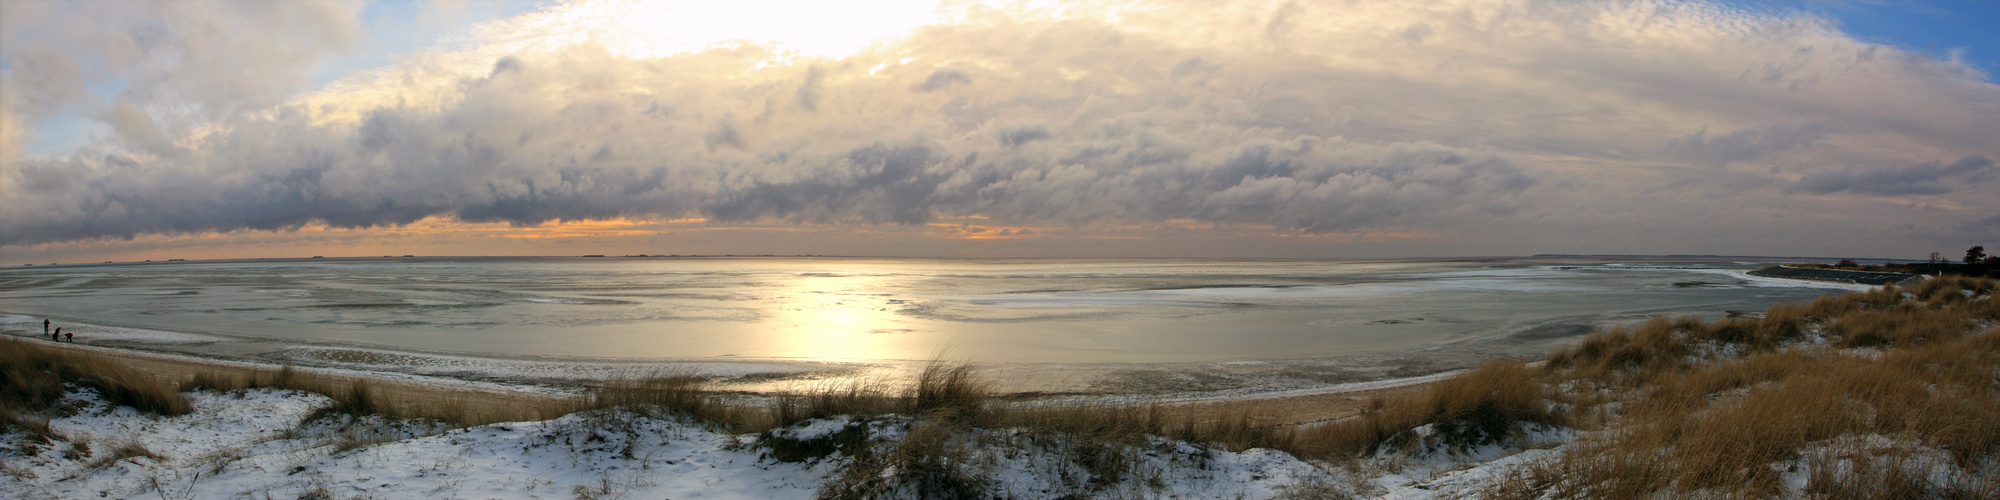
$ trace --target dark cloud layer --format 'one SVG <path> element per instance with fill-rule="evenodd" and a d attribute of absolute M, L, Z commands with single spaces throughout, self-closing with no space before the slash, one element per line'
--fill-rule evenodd
<path fill-rule="evenodd" d="M 1772 154 L 1808 146 L 1833 132 L 1832 127 L 1820 122 L 1791 125 L 1777 125 L 1756 129 L 1745 129 L 1713 136 L 1707 135 L 1706 130 L 1687 136 L 1676 138 L 1668 142 L 1667 149 L 1669 153 L 1688 162 L 1710 164 L 1720 166 L 1732 163 L 1752 161 Z"/>
<path fill-rule="evenodd" d="M 1995 169 L 1993 160 L 1973 154 L 1949 163 L 1934 161 L 1911 165 L 1818 172 L 1804 176 L 1787 191 L 1820 194 L 1843 192 L 1883 196 L 1912 195 L 1933 195 L 1949 193 L 1968 185 L 1985 181 L 1993 177 Z"/>
<path fill-rule="evenodd" d="M 2000 236 L 2000 215 L 1992 216 L 1967 222 L 1961 225 L 1960 229 L 1965 232 L 1974 233 L 1984 236 Z"/>

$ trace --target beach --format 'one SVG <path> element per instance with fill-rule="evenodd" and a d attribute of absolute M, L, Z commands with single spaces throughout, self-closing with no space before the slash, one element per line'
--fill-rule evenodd
<path fill-rule="evenodd" d="M 1281 381 L 1308 366 L 1354 366 L 1357 358 L 1244 360 L 1208 363 L 1049 365 L 958 360 L 634 359 L 473 355 L 303 341 L 244 341 L 232 336 L 61 320 L 80 335 L 76 343 L 41 339 L 34 316 L 0 315 L 12 366 L 50 366 L 40 377 L 66 377 L 60 397 L 7 412 L 3 487 L 32 499 L 89 495 L 370 497 L 467 496 L 506 498 L 647 496 L 742 498 L 844 498 L 892 489 L 922 498 L 948 496 L 935 490 L 1026 497 L 1056 497 L 1455 498 L 1578 482 L 1609 489 L 1640 480 L 1647 490 L 1738 474 L 1713 486 L 1767 497 L 1866 487 L 1981 495 L 1997 491 L 1990 460 L 1956 461 L 1955 454 L 1978 457 L 2000 439 L 1988 426 L 1962 426 L 2000 418 L 1990 386 L 1996 335 L 1981 319 L 1995 317 L 1992 281 L 1941 278 L 1904 290 L 1879 289 L 1706 319 L 1676 314 L 1590 332 L 1532 329 L 1395 355 L 1436 368 L 1403 377 L 1392 371 L 1308 384 Z M 1540 358 L 1488 356 L 1461 370 L 1436 351 L 1470 356 L 1478 345 L 1515 348 L 1537 340 L 1558 345 Z M 1033 390 L 1018 379 L 1050 375 L 1090 379 L 1070 391 Z M 1624 470 L 1633 459 L 1686 464 L 1664 469 Z M 1923 481 L 1872 486 L 1913 470 L 1928 474 Z"/>
<path fill-rule="evenodd" d="M 1124 405 L 1163 404 L 1224 414 L 1255 415 L 1259 425 L 1288 427 L 1356 416 L 1373 400 L 1414 393 L 1426 384 L 1493 359 L 1532 358 L 1595 330 L 1664 315 L 1717 318 L 1743 315 L 1779 300 L 1800 300 L 1861 286 L 1757 277 L 1743 263 L 1538 260 L 1419 262 L 1062 261 L 941 262 L 888 259 L 742 259 L 662 264 L 657 260 L 444 259 L 414 262 L 266 262 L 94 267 L 0 273 L 10 304 L 78 314 L 95 303 L 93 316 L 0 314 L 0 334 L 34 339 L 44 318 L 79 336 L 59 347 L 88 350 L 176 384 L 202 373 L 268 373 L 288 366 L 337 380 L 366 380 L 394 404 L 410 408 L 450 405 L 482 409 L 486 420 L 531 419 L 608 381 L 668 373 L 698 376 L 711 388 L 754 407 L 777 395 L 845 385 L 897 390 L 932 361 L 970 363 L 997 394 L 1012 400 Z M 471 310 L 500 322 L 593 324 L 613 330 L 662 329 L 673 335 L 633 336 L 622 342 L 703 337 L 712 320 L 663 319 L 647 315 L 692 296 L 740 315 L 725 331 L 776 323 L 810 344 L 848 338 L 855 314 L 875 314 L 876 325 L 911 331 L 864 334 L 864 340 L 907 342 L 862 359 L 830 352 L 817 356 L 607 356 L 604 350 L 522 351 L 505 324 L 469 328 L 461 318 Z M 1165 337 L 1104 351 L 1106 332 L 1199 320 L 1230 320 L 1205 337 Z M 1071 347 L 989 347 L 999 338 L 988 332 L 995 327 L 1095 339 L 1103 359 L 1078 358 Z M 1261 335 L 1312 347 L 1284 357 L 1238 349 Z M 1594 292 L 1605 296 L 1552 309 L 1517 306 L 1525 301 L 1569 302 Z M 1370 346 L 1342 336 L 1353 331 L 1366 338 L 1404 338 Z M 438 345 L 438 341 L 468 335 L 484 335 L 488 341 Z M 1177 341 L 1198 342 L 1166 353 L 1152 347 Z M 934 344 L 913 336 L 919 327 L 933 334 Z M 1035 361 L 1038 352 L 1069 362 Z"/>
<path fill-rule="evenodd" d="M 275 364 L 252 357 L 231 358 L 83 343 L 46 342 L 52 346 L 105 358 L 169 384 L 179 384 L 201 375 L 247 376 L 291 367 L 308 371 L 343 384 L 363 379 L 394 405 L 410 407 L 457 405 L 479 408 L 501 420 L 526 420 L 540 415 L 522 409 L 547 407 L 576 399 L 585 388 L 612 379 L 660 373 L 696 373 L 714 379 L 718 388 L 755 401 L 774 390 L 797 389 L 874 380 L 886 386 L 900 386 L 899 376 L 919 368 L 899 365 L 862 367 L 800 363 L 795 364 L 632 362 L 581 363 L 572 361 L 479 360 L 513 370 L 509 376 L 490 366 L 484 371 L 460 371 L 430 374 L 378 369 L 355 369 L 356 364 Z M 1407 394 L 1455 370 L 1421 376 L 1345 383 L 1290 390 L 1147 393 L 1061 393 L 1026 391 L 1009 393 L 1012 400 L 1080 398 L 1127 404 L 1166 404 L 1225 414 L 1255 414 L 1262 425 L 1289 426 L 1334 420 L 1358 414 L 1371 399 Z M 0 332 L 12 336 L 41 340 L 22 327 L 34 322 L 19 317 L 0 317 Z M 145 334 L 103 326 L 70 324 L 70 329 L 84 332 L 84 337 Z M 1021 367 L 991 367 L 981 374 L 998 380 Z M 178 340 L 190 343 L 212 342 L 192 335 Z M 368 359 L 395 357 L 368 351 Z M 1172 368 L 1155 368 L 1161 374 Z"/>
<path fill-rule="evenodd" d="M 1664 315 L 1721 318 L 1856 288 L 1852 285 L 1753 277 L 1754 263 L 1691 260 L 1521 259 L 1430 261 L 1008 260 L 867 259 L 563 259 L 420 258 L 213 262 L 0 270 L 1 330 L 31 336 L 45 317 L 78 334 L 79 344 L 202 359 L 419 378 L 450 384 L 563 394 L 596 380 L 663 370 L 690 370 L 731 391 L 766 394 L 831 382 L 903 380 L 933 358 L 972 362 L 1007 394 L 1183 400 L 1270 396 L 1446 373 L 1496 358 L 1533 357 L 1596 329 Z"/>

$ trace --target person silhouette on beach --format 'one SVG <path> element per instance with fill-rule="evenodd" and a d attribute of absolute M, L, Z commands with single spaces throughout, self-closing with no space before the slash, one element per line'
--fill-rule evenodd
<path fill-rule="evenodd" d="M 73 343 L 74 341 L 73 336 L 74 338 L 74 333 L 73 332 L 69 333 L 63 334 L 68 342 Z"/>
<path fill-rule="evenodd" d="M 49 335 L 50 331 L 50 322 L 47 318 L 44 321 L 44 333 Z"/>
<path fill-rule="evenodd" d="M 62 328 L 58 326 L 55 330 L 52 336 L 52 340 L 56 341 L 60 341 L 61 332 Z"/>

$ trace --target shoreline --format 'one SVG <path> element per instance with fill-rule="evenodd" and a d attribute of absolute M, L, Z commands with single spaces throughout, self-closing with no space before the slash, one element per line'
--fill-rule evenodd
<path fill-rule="evenodd" d="M 289 366 L 341 373 L 365 373 L 388 378 L 427 380 L 450 385 L 497 388 L 552 394 L 573 394 L 591 382 L 664 370 L 689 370 L 712 381 L 720 391 L 749 395 L 769 394 L 833 383 L 906 380 L 931 360 L 819 360 L 748 358 L 610 358 L 510 355 L 433 351 L 337 342 L 184 331 L 52 316 L 67 330 L 77 332 L 77 345 L 183 359 L 270 367 Z M 1589 331 L 1585 325 L 1559 322 L 1518 325 L 1518 330 L 1452 340 L 1446 344 L 1406 350 L 1360 353 L 1338 357 L 1210 362 L 1108 363 L 992 363 L 968 359 L 998 385 L 997 393 L 1018 399 L 1079 398 L 1102 400 L 1196 403 L 1204 401 L 1276 398 L 1368 389 L 1399 380 L 1437 376 L 1474 366 L 1487 359 L 1545 352 L 1547 347 Z M 41 317 L 0 311 L 0 333 L 34 340 Z"/>
<path fill-rule="evenodd" d="M 297 365 L 250 359 L 236 359 L 97 342 L 50 342 L 51 347 L 107 358 L 166 383 L 177 384 L 201 374 L 241 375 L 273 372 L 288 366 L 343 383 L 365 381 L 375 390 L 399 404 L 423 406 L 468 405 L 484 408 L 521 408 L 519 415 L 508 415 L 507 421 L 540 420 L 543 416 L 529 410 L 574 401 L 588 384 L 636 372 L 629 370 L 601 372 L 605 378 L 572 380 L 571 385 L 554 385 L 521 380 L 483 380 L 446 376 L 325 366 Z M 1450 370 L 1412 377 L 1388 378 L 1277 390 L 1226 390 L 1154 394 L 1132 393 L 1054 393 L 1031 391 L 998 394 L 1000 398 L 1018 401 L 1081 401 L 1122 406 L 1158 405 L 1190 409 L 1223 418 L 1251 416 L 1263 427 L 1291 427 L 1338 420 L 1360 414 L 1371 400 L 1413 393 L 1464 370 Z M 781 384 L 797 387 L 840 380 L 891 380 L 879 372 L 865 378 L 846 371 L 801 372 L 817 377 L 804 384 Z M 762 398 L 785 390 L 751 390 L 725 381 L 716 385 L 719 392 L 738 398 Z M 647 360 L 640 363 L 664 370 L 704 363 L 687 363 L 676 360 Z M 0 334 L 33 343 L 39 336 L 35 332 L 6 327 Z M 111 327 L 71 321 L 64 328 L 86 325 L 85 335 L 103 335 Z M 994 371 L 1019 371 L 1021 366 L 981 367 L 991 380 Z M 773 377 L 767 373 L 752 373 L 743 377 Z M 156 332 L 171 335 L 201 335 L 176 332 Z M 20 322 L 10 321 L 0 324 L 10 326 Z"/>
<path fill-rule="evenodd" d="M 763 358 L 622 358 L 440 351 L 344 342 L 169 329 L 63 316 L 49 316 L 80 336 L 73 346 L 131 362 L 160 377 L 184 380 L 199 370 L 275 370 L 286 365 L 344 379 L 365 379 L 394 387 L 411 398 L 556 401 L 577 396 L 593 383 L 660 372 L 687 372 L 707 379 L 715 391 L 736 398 L 754 399 L 837 384 L 901 384 L 931 360 L 838 360 Z M 1358 414 L 1372 398 L 1404 395 L 1492 359 L 1534 357 L 1605 327 L 1631 323 L 1679 310 L 1640 308 L 1599 315 L 1543 318 L 1417 348 L 1301 359 L 1250 359 L 1207 362 L 1103 363 L 992 363 L 970 360 L 994 386 L 996 397 L 1014 401 L 1068 401 L 1125 406 L 1154 404 L 1256 414 L 1268 425 L 1298 425 L 1335 420 Z M 1750 269 L 1690 269 L 1696 273 L 1729 276 L 1751 286 L 1783 284 L 1842 289 L 1865 289 L 1869 286 L 1753 275 Z M 0 311 L 0 334 L 34 339 L 43 316 Z M 1586 265 L 1594 270 L 1615 271 L 1627 267 Z"/>
<path fill-rule="evenodd" d="M 345 342 L 179 330 L 49 315 L 80 335 L 75 346 L 150 367 L 150 372 L 184 379 L 197 369 L 270 370 L 291 366 L 341 378 L 362 378 L 394 385 L 411 394 L 464 394 L 483 399 L 514 397 L 546 401 L 574 397 L 594 382 L 664 371 L 685 371 L 708 379 L 717 392 L 750 399 L 843 383 L 901 383 L 931 360 L 833 360 L 749 358 L 618 358 L 436 351 Z M 1534 357 L 1602 328 L 1678 312 L 1670 309 L 1633 309 L 1602 316 L 1546 318 L 1419 348 L 1316 358 L 1198 362 L 1116 363 L 989 363 L 970 360 L 995 387 L 996 396 L 1015 401 L 1079 401 L 1094 404 L 1133 405 L 1156 404 L 1269 414 L 1274 425 L 1295 425 L 1334 420 L 1359 413 L 1371 398 L 1410 392 L 1492 359 Z M 1827 288 L 1864 289 L 1868 286 L 1751 275 L 1749 269 L 1689 269 L 1702 274 L 1719 274 L 1753 283 L 1804 283 Z M 0 334 L 32 339 L 42 317 L 0 311 Z"/>

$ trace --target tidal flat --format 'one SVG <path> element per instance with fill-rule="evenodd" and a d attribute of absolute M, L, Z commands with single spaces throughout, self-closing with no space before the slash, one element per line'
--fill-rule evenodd
<path fill-rule="evenodd" d="M 1585 258 L 1328 261 L 1138 259 L 649 258 L 398 258 L 263 260 L 42 267 L 0 271 L 1 323 L 9 334 L 32 336 L 46 317 L 80 335 L 81 344 L 210 359 L 347 370 L 564 391 L 593 380 L 672 367 L 694 371 L 734 391 L 765 392 L 847 380 L 901 380 L 934 356 L 972 361 L 1009 394 L 1206 399 L 1321 391 L 1451 372 L 1494 358 L 1537 356 L 1600 327 L 1632 323 L 1663 315 L 1722 318 L 1864 287 L 1750 276 L 1762 262 L 1689 259 L 1622 260 Z"/>

